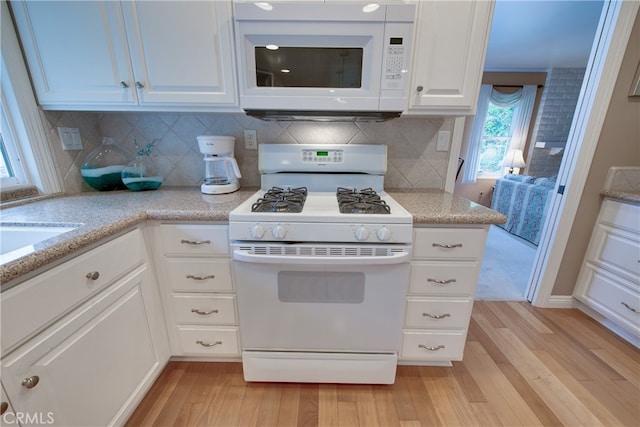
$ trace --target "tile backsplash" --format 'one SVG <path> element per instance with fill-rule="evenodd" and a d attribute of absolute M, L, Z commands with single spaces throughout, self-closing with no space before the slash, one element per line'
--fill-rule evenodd
<path fill-rule="evenodd" d="M 94 191 L 82 181 L 80 168 L 88 156 L 101 142 L 103 136 L 112 136 L 119 145 L 135 154 L 134 138 L 141 147 L 156 140 L 153 150 L 165 180 L 163 185 L 180 186 L 198 186 L 204 178 L 204 162 L 198 148 L 196 137 L 200 135 L 227 135 L 236 137 L 235 154 L 242 173 L 241 186 L 260 186 L 260 179 L 257 168 L 257 151 L 244 149 L 244 129 L 257 130 L 258 143 L 319 143 L 386 144 L 388 148 L 388 169 L 384 179 L 387 188 L 444 188 L 449 152 L 436 151 L 437 134 L 439 130 L 453 131 L 453 118 L 399 118 L 383 122 L 346 122 L 326 123 L 304 122 L 267 122 L 238 113 L 134 113 L 41 111 L 49 128 L 56 169 L 62 179 L 66 192 Z M 57 132 L 57 127 L 79 128 L 84 147 L 83 151 L 63 151 Z"/>

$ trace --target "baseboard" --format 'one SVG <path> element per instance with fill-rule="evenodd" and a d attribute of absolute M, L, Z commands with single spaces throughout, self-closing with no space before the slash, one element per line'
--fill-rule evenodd
<path fill-rule="evenodd" d="M 545 308 L 575 308 L 574 300 L 571 295 L 555 295 L 557 296 L 552 295 L 549 299 Z"/>

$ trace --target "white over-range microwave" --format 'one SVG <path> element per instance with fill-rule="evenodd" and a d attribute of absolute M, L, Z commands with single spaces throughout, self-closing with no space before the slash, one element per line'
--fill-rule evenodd
<path fill-rule="evenodd" d="M 406 109 L 415 15 L 415 5 L 398 3 L 390 4 L 295 2 L 270 3 L 236 2 L 234 6 L 236 39 L 239 75 L 240 102 L 243 109 L 249 113 L 263 118 L 289 116 L 321 115 L 326 111 L 331 116 L 361 116 L 367 113 L 385 118 L 397 116 Z"/>

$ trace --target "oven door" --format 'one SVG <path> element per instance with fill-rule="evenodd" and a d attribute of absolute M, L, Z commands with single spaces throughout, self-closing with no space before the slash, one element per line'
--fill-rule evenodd
<path fill-rule="evenodd" d="M 347 250 L 332 245 L 280 244 L 269 245 L 269 252 L 278 254 L 259 253 L 245 245 L 234 244 L 234 268 L 243 350 L 318 352 L 397 353 L 400 347 L 405 299 L 410 270 L 410 248 L 403 245 L 385 255 L 369 255 L 370 249 L 347 245 Z"/>

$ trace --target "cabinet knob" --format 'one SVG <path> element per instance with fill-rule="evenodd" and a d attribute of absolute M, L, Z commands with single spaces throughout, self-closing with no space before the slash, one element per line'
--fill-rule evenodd
<path fill-rule="evenodd" d="M 23 386 L 26 388 L 30 389 L 35 387 L 39 382 L 39 377 L 34 375 L 34 376 L 29 377 L 24 379 L 21 384 Z"/>
<path fill-rule="evenodd" d="M 122 81 L 120 83 L 120 87 L 124 89 L 130 88 L 129 87 L 129 86 L 126 82 Z"/>
<path fill-rule="evenodd" d="M 422 92 L 424 88 L 422 85 L 420 85 L 416 87 L 416 91 L 418 92 Z"/>
<path fill-rule="evenodd" d="M 222 344 L 222 341 L 218 341 L 211 343 L 206 343 L 201 340 L 197 340 L 195 344 L 199 344 L 204 347 L 211 347 Z"/>
<path fill-rule="evenodd" d="M 8 403 L 3 401 L 1 402 L 0 403 L 0 415 L 2 415 L 7 411 L 8 407 Z"/>
<path fill-rule="evenodd" d="M 141 82 L 137 81 L 136 80 L 135 85 L 137 89 L 141 89 L 145 87 L 144 86 Z"/>
<path fill-rule="evenodd" d="M 86 274 L 86 278 L 94 281 L 98 279 L 100 275 L 98 271 L 92 271 L 94 272 L 89 272 Z"/>

